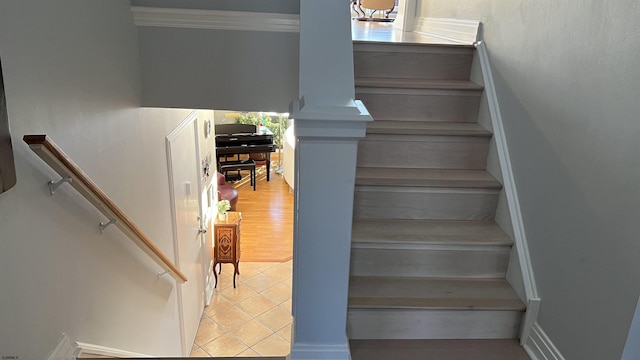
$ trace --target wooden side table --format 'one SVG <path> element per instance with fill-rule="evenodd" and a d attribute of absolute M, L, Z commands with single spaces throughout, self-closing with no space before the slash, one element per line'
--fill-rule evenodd
<path fill-rule="evenodd" d="M 240 247 L 240 225 L 242 217 L 240 212 L 227 212 L 228 216 L 226 220 L 219 220 L 216 215 L 214 229 L 215 234 L 213 248 L 213 271 L 215 278 L 215 283 L 214 287 L 217 287 L 218 277 L 216 273 L 216 265 L 220 263 L 219 274 L 221 270 L 222 263 L 232 263 L 234 267 L 233 286 L 236 287 L 236 275 L 239 275 Z"/>

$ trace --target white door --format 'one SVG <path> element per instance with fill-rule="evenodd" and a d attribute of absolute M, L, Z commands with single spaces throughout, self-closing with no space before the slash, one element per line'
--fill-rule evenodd
<path fill-rule="evenodd" d="M 188 355 L 193 344 L 204 307 L 205 291 L 202 257 L 202 237 L 199 230 L 200 226 L 200 195 L 198 189 L 199 174 L 197 154 L 197 126 L 195 111 L 167 136 L 167 153 L 169 170 L 171 198 L 173 209 L 174 243 L 176 263 L 179 268 L 189 279 L 186 283 L 178 285 L 178 302 L 180 314 L 180 322 L 183 351 L 183 355 Z"/>

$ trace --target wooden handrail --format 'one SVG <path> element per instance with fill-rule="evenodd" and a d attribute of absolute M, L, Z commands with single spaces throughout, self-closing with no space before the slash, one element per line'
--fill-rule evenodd
<path fill-rule="evenodd" d="M 36 154 L 43 159 L 46 163 L 63 177 L 71 177 L 71 185 L 110 220 L 116 220 L 115 225 L 163 269 L 180 283 L 186 282 L 187 278 L 167 257 L 140 229 L 80 168 L 49 138 L 45 135 L 26 135 L 22 138 Z"/>

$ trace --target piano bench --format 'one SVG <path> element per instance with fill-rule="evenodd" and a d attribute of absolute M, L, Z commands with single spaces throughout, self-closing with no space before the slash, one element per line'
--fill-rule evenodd
<path fill-rule="evenodd" d="M 242 161 L 227 161 L 219 163 L 218 171 L 226 175 L 227 172 L 231 171 L 250 170 L 250 185 L 252 185 L 255 192 L 256 190 L 256 165 L 254 161 L 249 159 Z"/>

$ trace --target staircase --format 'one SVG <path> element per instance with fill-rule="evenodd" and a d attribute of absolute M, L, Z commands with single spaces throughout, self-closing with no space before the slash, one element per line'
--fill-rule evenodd
<path fill-rule="evenodd" d="M 513 241 L 493 221 L 502 184 L 485 170 L 492 133 L 477 123 L 483 88 L 469 80 L 475 48 L 471 46 L 354 42 L 356 98 L 361 99 L 375 120 L 368 125 L 366 137 L 360 141 L 356 176 L 347 334 L 353 339 L 514 339 L 518 337 L 521 320 L 525 307 L 504 278 Z"/>

